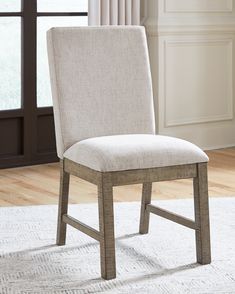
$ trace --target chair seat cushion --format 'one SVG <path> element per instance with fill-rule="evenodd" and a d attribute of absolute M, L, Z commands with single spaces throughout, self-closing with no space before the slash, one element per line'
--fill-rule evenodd
<path fill-rule="evenodd" d="M 90 138 L 79 142 L 70 147 L 64 154 L 64 157 L 77 163 L 97 171 L 103 172 L 129 170 L 172 166 L 206 162 L 208 162 L 208 157 L 200 148 L 193 144 L 184 140 L 160 135 L 141 135 L 121 135 L 109 136 Z"/>

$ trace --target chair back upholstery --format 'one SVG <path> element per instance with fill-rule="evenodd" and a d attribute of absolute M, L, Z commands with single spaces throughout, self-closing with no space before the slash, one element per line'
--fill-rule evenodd
<path fill-rule="evenodd" d="M 57 152 L 59 157 L 63 159 L 63 153 L 76 142 L 93 137 L 124 134 L 155 134 L 155 127 L 151 75 L 145 30 L 143 27 L 133 26 L 111 26 L 109 27 L 53 28 L 47 32 L 48 53 L 56 133 Z"/>

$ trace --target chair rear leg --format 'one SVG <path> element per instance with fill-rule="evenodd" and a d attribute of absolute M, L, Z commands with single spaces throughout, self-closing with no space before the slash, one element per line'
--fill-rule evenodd
<path fill-rule="evenodd" d="M 198 174 L 197 178 L 194 178 L 194 195 L 195 217 L 195 221 L 198 228 L 196 231 L 196 242 L 197 258 L 197 262 L 201 264 L 207 264 L 211 263 L 211 257 L 210 234 L 209 214 L 208 193 L 207 169 L 207 163 L 201 163 L 197 165 L 198 170 Z"/>
<path fill-rule="evenodd" d="M 67 224 L 62 221 L 63 214 L 67 214 L 68 208 L 69 185 L 69 181 L 70 177 L 69 173 L 65 172 L 64 167 L 64 162 L 62 159 L 60 162 L 60 185 L 59 200 L 58 213 L 57 232 L 57 237 L 56 244 L 62 246 L 60 245 L 65 245 L 66 239 L 66 234 Z"/>
<path fill-rule="evenodd" d="M 152 187 L 152 183 L 143 183 L 142 193 L 141 208 L 140 220 L 139 233 L 142 234 L 147 234 L 149 230 L 149 220 L 150 214 L 146 209 L 146 205 L 150 204 L 151 202 Z"/>
<path fill-rule="evenodd" d="M 116 276 L 115 246 L 114 227 L 113 197 L 113 188 L 109 180 L 109 177 L 103 174 L 101 182 L 98 186 L 98 195 L 99 217 L 99 225 L 102 236 L 100 243 L 100 248 L 101 274 L 102 278 L 107 280 L 114 279 Z"/>

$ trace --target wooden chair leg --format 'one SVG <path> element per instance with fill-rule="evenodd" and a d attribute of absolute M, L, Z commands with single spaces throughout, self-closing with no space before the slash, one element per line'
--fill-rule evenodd
<path fill-rule="evenodd" d="M 100 231 L 102 235 L 102 238 L 100 242 L 100 248 L 101 274 L 102 278 L 107 280 L 114 279 L 116 276 L 115 246 L 114 227 L 113 197 L 113 189 L 112 185 L 109 180 L 108 176 L 104 175 L 103 174 L 101 182 L 98 186 L 98 195 L 99 217 L 99 223 Z"/>
<path fill-rule="evenodd" d="M 196 242 L 197 258 L 197 262 L 201 264 L 207 264 L 211 263 L 210 233 L 209 214 L 208 193 L 207 170 L 207 163 L 202 163 L 198 165 L 198 176 L 194 180 L 194 195 L 195 217 L 195 221 L 198 228 L 196 231 Z"/>
<path fill-rule="evenodd" d="M 66 232 L 67 224 L 61 220 L 64 214 L 67 214 L 68 209 L 68 205 L 69 185 L 69 181 L 70 177 L 69 173 L 65 172 L 64 169 L 64 162 L 65 161 L 61 160 L 60 165 L 60 183 L 59 202 L 58 213 L 57 232 L 57 237 L 56 244 L 60 246 L 65 245 L 66 239 Z"/>
<path fill-rule="evenodd" d="M 146 205 L 151 203 L 152 185 L 152 183 L 144 183 L 143 185 L 142 192 L 141 209 L 140 220 L 139 233 L 142 234 L 147 234 L 149 230 L 149 220 L 150 214 L 146 209 Z"/>

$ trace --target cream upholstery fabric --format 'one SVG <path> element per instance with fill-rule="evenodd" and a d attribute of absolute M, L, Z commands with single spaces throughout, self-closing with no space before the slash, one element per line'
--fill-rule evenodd
<path fill-rule="evenodd" d="M 159 167 L 179 165 L 189 164 L 203 162 L 207 162 L 209 157 L 199 148 L 193 144 L 183 140 L 171 137 L 156 135 L 143 135 L 129 135 L 109 136 L 92 138 L 76 143 L 65 152 L 64 157 L 95 170 L 103 172 L 139 169 Z"/>
<path fill-rule="evenodd" d="M 93 137 L 124 134 L 155 134 L 155 129 L 151 79 L 147 45 L 144 27 L 126 26 L 114 26 L 112 27 L 53 28 L 48 33 L 48 51 L 52 89 L 58 157 L 62 158 L 65 151 L 74 144 L 82 140 Z"/>
<path fill-rule="evenodd" d="M 147 46 L 144 28 L 129 26 L 119 26 L 115 27 L 62 28 L 54 28 L 48 32 L 48 49 L 55 119 L 57 148 L 60 159 L 64 157 L 80 164 L 101 172 L 150 168 L 157 167 L 180 165 L 203 162 L 207 162 L 208 158 L 204 152 L 191 143 L 175 138 L 155 135 L 152 89 Z"/>

